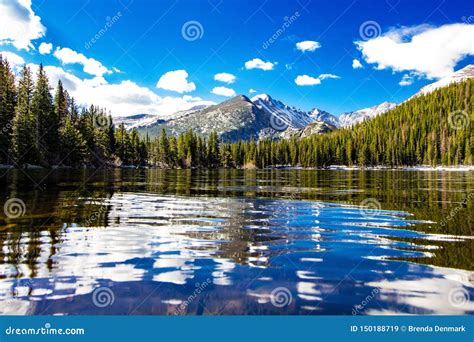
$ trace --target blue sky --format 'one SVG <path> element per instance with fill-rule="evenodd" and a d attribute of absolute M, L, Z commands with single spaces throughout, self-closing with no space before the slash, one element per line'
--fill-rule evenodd
<path fill-rule="evenodd" d="M 0 50 L 13 53 L 26 63 L 50 65 L 51 80 L 70 78 L 64 82 L 74 88 L 81 102 L 97 102 L 112 109 L 115 116 L 133 114 L 135 103 L 138 112 L 155 110 L 173 111 L 168 107 L 180 109 L 204 101 L 220 102 L 224 100 L 233 93 L 251 96 L 250 88 L 259 93 L 268 93 L 288 104 L 307 110 L 317 107 L 335 114 L 379 104 L 384 101 L 401 102 L 414 93 L 422 86 L 448 74 L 450 69 L 456 70 L 473 62 L 474 36 L 474 7 L 471 1 L 410 1 L 400 0 L 362 1 L 342 0 L 323 1 L 307 0 L 289 1 L 185 0 L 181 1 L 109 0 L 94 1 L 84 0 L 32 0 L 20 0 L 15 6 L 1 0 L 0 15 L 9 19 L 24 31 L 19 39 L 18 31 L 0 33 Z M 424 35 L 423 43 L 403 46 L 403 54 L 397 57 L 391 49 L 402 51 L 399 47 L 418 35 Z M 218 72 L 234 75 L 236 81 L 227 83 L 213 79 Z M 257 58 L 266 65 L 266 70 L 250 67 Z M 442 44 L 427 54 L 425 47 Z M 190 35 L 182 31 L 186 24 L 191 26 Z M 41 43 L 52 44 L 50 49 L 40 49 Z M 164 74 L 175 71 L 185 72 L 169 74 L 160 81 Z M 450 37 L 456 40 L 453 44 L 446 44 Z M 300 50 L 296 43 L 306 42 Z M 362 67 L 354 68 L 355 59 Z M 194 26 L 198 36 L 192 36 Z"/>

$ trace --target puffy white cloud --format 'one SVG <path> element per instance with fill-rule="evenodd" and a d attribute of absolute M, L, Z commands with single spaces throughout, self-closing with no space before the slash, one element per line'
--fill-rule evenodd
<path fill-rule="evenodd" d="M 251 88 L 250 90 L 249 88 L 249 92 L 250 94 L 258 92 L 256 90 Z"/>
<path fill-rule="evenodd" d="M 317 85 L 321 84 L 321 81 L 327 79 L 339 79 L 340 77 L 336 75 L 332 74 L 322 74 L 317 77 L 313 77 L 308 75 L 300 75 L 296 77 L 295 82 L 298 86 L 310 86 Z"/>
<path fill-rule="evenodd" d="M 297 43 L 296 44 L 296 48 L 301 51 L 304 52 L 308 51 L 311 52 L 312 52 L 321 47 L 320 43 L 316 41 L 302 41 Z"/>
<path fill-rule="evenodd" d="M 212 89 L 211 93 L 218 95 L 227 97 L 231 97 L 236 95 L 236 93 L 233 89 L 220 86 L 222 87 L 216 87 Z"/>
<path fill-rule="evenodd" d="M 245 63 L 245 67 L 247 70 L 254 69 L 259 69 L 267 71 L 272 70 L 274 66 L 274 63 L 270 62 L 265 62 L 259 58 L 255 58 L 251 60 L 246 62 Z"/>
<path fill-rule="evenodd" d="M 190 92 L 196 89 L 195 83 L 191 82 L 188 82 L 187 78 L 189 77 L 188 73 L 184 70 L 176 70 L 174 71 L 170 71 L 162 75 L 156 85 L 157 88 L 174 91 L 179 93 Z"/>
<path fill-rule="evenodd" d="M 129 80 L 125 80 L 119 83 L 110 84 L 102 77 L 96 77 L 88 79 L 81 79 L 60 67 L 54 66 L 44 66 L 45 70 L 48 76 L 51 86 L 55 87 L 60 78 L 64 86 L 80 105 L 89 105 L 93 104 L 106 108 L 111 111 L 113 116 L 126 116 L 143 113 L 157 115 L 163 118 L 167 118 L 177 111 L 186 110 L 198 105 L 211 105 L 215 102 L 204 100 L 198 97 L 187 96 L 177 97 L 168 96 L 162 97 L 158 95 L 148 88 L 140 86 L 134 82 Z M 28 63 L 34 75 L 37 73 L 38 65 Z"/>
<path fill-rule="evenodd" d="M 88 58 L 84 55 L 73 50 L 69 48 L 63 48 L 57 47 L 53 55 L 60 60 L 64 64 L 79 64 L 83 65 L 83 71 L 91 75 L 98 76 L 102 76 L 107 73 L 111 73 L 102 63 L 92 58 Z"/>
<path fill-rule="evenodd" d="M 407 86 L 412 84 L 413 82 L 413 77 L 411 75 L 407 74 L 404 74 L 400 82 L 399 83 L 400 86 Z"/>
<path fill-rule="evenodd" d="M 452 73 L 457 63 L 469 55 L 474 55 L 474 24 L 448 24 L 438 27 L 424 25 L 394 29 L 378 37 L 365 41 L 359 41 L 355 42 L 367 63 L 376 64 L 377 69 L 391 69 L 398 72 L 407 71 L 430 78 L 442 78 Z"/>
<path fill-rule="evenodd" d="M 215 75 L 214 76 L 214 80 L 230 84 L 234 83 L 236 79 L 236 76 L 232 74 L 228 73 L 219 73 Z"/>
<path fill-rule="evenodd" d="M 352 68 L 355 69 L 363 68 L 363 67 L 359 60 L 357 59 L 353 59 L 352 64 Z"/>
<path fill-rule="evenodd" d="M 42 42 L 39 47 L 39 50 L 40 54 L 44 55 L 45 54 L 50 54 L 52 50 L 53 46 L 52 43 L 48 43 Z"/>
<path fill-rule="evenodd" d="M 0 44 L 6 44 L 11 43 L 18 49 L 23 49 L 27 50 L 34 49 L 34 45 L 30 41 L 43 37 L 45 33 L 46 29 L 41 23 L 41 19 L 33 11 L 31 7 L 31 0 L 9 0 L 0 2 Z"/>
<path fill-rule="evenodd" d="M 4 58 L 8 60 L 9 64 L 13 67 L 17 67 L 22 66 L 25 64 L 25 60 L 20 56 L 14 53 L 6 51 L 1 51 L 0 54 Z"/>
<path fill-rule="evenodd" d="M 296 77 L 295 82 L 298 86 L 308 86 L 317 85 L 321 84 L 321 80 L 318 78 L 313 77 L 306 75 L 300 75 Z"/>

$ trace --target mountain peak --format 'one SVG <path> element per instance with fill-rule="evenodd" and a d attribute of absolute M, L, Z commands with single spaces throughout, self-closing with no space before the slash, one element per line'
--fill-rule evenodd
<path fill-rule="evenodd" d="M 259 100 L 263 101 L 268 102 L 272 101 L 272 97 L 268 94 L 262 93 L 263 94 L 259 94 L 252 97 L 251 100 L 253 102 L 255 102 Z"/>

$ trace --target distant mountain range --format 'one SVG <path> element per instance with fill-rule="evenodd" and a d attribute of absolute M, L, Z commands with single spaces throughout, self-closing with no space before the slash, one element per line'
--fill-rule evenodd
<path fill-rule="evenodd" d="M 181 111 L 165 118 L 147 114 L 142 114 L 114 119 L 115 122 L 123 122 L 127 129 L 137 128 L 139 133 L 157 136 L 163 128 L 169 133 L 178 134 L 190 129 L 199 134 L 207 136 L 211 131 L 216 130 L 223 141 L 245 140 L 249 139 L 303 137 L 313 134 L 325 133 L 338 128 L 348 127 L 373 118 L 394 109 L 398 105 L 390 102 L 384 102 L 375 106 L 341 114 L 339 117 L 318 108 L 313 109 L 307 112 L 292 106 L 289 106 L 267 94 L 261 94 L 250 98 L 240 95 L 216 105 L 195 107 L 185 111 Z M 474 77 L 474 65 L 469 65 L 445 78 L 421 88 L 413 97 L 430 93 L 439 88 Z"/>

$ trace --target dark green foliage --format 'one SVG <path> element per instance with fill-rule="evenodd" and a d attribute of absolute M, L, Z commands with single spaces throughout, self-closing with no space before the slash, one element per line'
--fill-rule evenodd
<path fill-rule="evenodd" d="M 216 132 L 211 132 L 207 139 L 190 130 L 176 137 L 163 132 L 151 142 L 148 136 L 141 138 L 136 130 L 128 132 L 122 123 L 116 130 L 110 114 L 104 109 L 94 106 L 80 109 L 59 81 L 53 100 L 43 66 L 39 68 L 36 84 L 33 84 L 30 70 L 25 66 L 22 71 L 17 86 L 8 62 L 0 57 L 0 149 L 2 153 L 0 163 L 12 163 L 18 166 L 28 163 L 47 166 L 58 165 L 102 167 L 116 165 L 148 165 L 166 168 L 242 168 L 259 168 L 281 166 L 324 167 L 334 164 L 370 166 L 404 166 L 425 164 L 434 165 L 472 165 L 474 152 L 474 95 L 474 80 L 469 80 L 448 86 L 426 95 L 416 97 L 398 106 L 389 112 L 350 128 L 336 130 L 326 134 L 316 134 L 303 139 L 248 141 L 222 144 Z"/>

